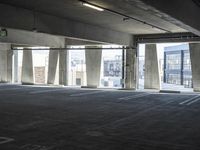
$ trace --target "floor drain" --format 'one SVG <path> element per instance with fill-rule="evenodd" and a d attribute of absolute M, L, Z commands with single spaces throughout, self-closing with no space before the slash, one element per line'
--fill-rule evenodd
<path fill-rule="evenodd" d="M 3 144 L 8 143 L 14 141 L 14 139 L 5 137 L 0 137 L 0 144 Z"/>

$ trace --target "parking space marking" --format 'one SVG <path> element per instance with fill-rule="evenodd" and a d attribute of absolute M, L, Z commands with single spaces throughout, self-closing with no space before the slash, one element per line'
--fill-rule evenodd
<path fill-rule="evenodd" d="M 91 91 L 93 92 L 89 91 L 91 92 L 86 92 L 74 94 L 70 95 L 72 97 L 77 97 L 81 96 L 90 95 L 101 93 L 105 92 L 107 91 Z"/>
<path fill-rule="evenodd" d="M 7 91 L 11 90 L 24 89 L 21 87 L 13 87 L 11 88 L 0 88 L 0 91 Z"/>
<path fill-rule="evenodd" d="M 200 99 L 200 98 L 198 98 L 194 100 L 189 102 L 190 103 L 188 103 L 185 105 L 190 105 L 199 101 Z"/>
<path fill-rule="evenodd" d="M 186 105 L 194 101 L 196 101 L 196 99 L 200 98 L 200 95 L 197 95 L 193 97 L 184 101 L 178 104 L 182 105 L 186 104 Z"/>
<path fill-rule="evenodd" d="M 62 88 L 58 89 L 48 89 L 36 91 L 29 92 L 29 94 L 36 94 L 45 93 L 57 91 L 68 90 L 65 88 Z"/>
<path fill-rule="evenodd" d="M 3 144 L 14 141 L 14 139 L 5 137 L 0 137 L 0 145 Z"/>
<path fill-rule="evenodd" d="M 119 98 L 117 99 L 122 100 L 128 100 L 136 98 L 145 97 L 143 96 L 152 95 L 149 93 L 142 93 L 138 94 L 125 97 Z"/>

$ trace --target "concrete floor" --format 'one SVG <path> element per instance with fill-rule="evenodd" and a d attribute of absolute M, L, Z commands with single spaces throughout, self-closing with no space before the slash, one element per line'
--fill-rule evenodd
<path fill-rule="evenodd" d="M 9 85 L 0 85 L 0 150 L 200 150 L 200 96 L 196 94 L 164 94 L 126 91 L 108 90 L 98 90 L 49 87 L 38 87 Z"/>
<path fill-rule="evenodd" d="M 193 88 L 188 88 L 184 87 L 184 85 L 169 84 L 165 83 L 162 82 L 161 85 L 161 90 L 168 90 L 173 91 L 188 92 L 193 92 Z M 144 90 L 144 79 L 139 79 L 139 90 Z"/>

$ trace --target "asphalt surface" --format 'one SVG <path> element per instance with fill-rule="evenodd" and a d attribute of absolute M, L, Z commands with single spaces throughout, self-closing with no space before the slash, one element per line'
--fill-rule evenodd
<path fill-rule="evenodd" d="M 0 85 L 0 150 L 200 150 L 200 95 L 196 94 L 165 94 L 141 92 L 109 90 L 76 89 L 71 88 L 23 86 L 13 85 Z"/>

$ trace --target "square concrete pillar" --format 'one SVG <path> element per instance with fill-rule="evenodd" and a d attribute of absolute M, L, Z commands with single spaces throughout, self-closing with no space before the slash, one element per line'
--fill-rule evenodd
<path fill-rule="evenodd" d="M 146 44 L 145 47 L 145 67 L 144 84 L 144 88 L 147 89 L 155 89 L 160 90 L 161 84 L 160 72 L 159 68 L 161 67 L 159 67 L 158 54 L 156 44 Z"/>
<path fill-rule="evenodd" d="M 66 50 L 60 50 L 59 53 L 59 84 L 61 85 L 65 85 L 65 87 L 68 83 L 68 79 L 67 81 L 68 77 L 68 51 Z"/>
<path fill-rule="evenodd" d="M 191 64 L 192 70 L 192 74 L 193 86 L 193 90 L 196 92 L 200 92 L 200 43 L 191 43 L 189 44 L 190 52 Z"/>
<path fill-rule="evenodd" d="M 86 64 L 86 69 L 87 83 L 87 87 L 92 88 L 97 88 L 99 85 L 100 79 L 101 63 L 102 53 L 102 49 L 89 49 L 91 48 L 90 46 L 86 46 L 85 48 Z M 96 48 L 100 48 L 102 47 L 98 47 Z M 94 47 L 93 45 L 92 47 Z"/>
<path fill-rule="evenodd" d="M 14 83 L 18 83 L 18 51 L 16 50 L 17 51 L 13 51 L 13 53 L 14 57 L 13 55 L 14 59 L 13 61 L 14 61 L 13 65 L 14 64 L 13 68 L 14 66 L 13 71 L 13 81 Z"/>
<path fill-rule="evenodd" d="M 125 65 L 126 69 L 125 67 L 126 72 L 125 81 L 125 89 L 136 89 L 136 49 L 127 49 L 126 52 L 126 67 Z"/>
<path fill-rule="evenodd" d="M 0 82 L 10 82 L 8 83 L 12 82 L 12 67 L 13 53 L 11 49 L 11 44 L 0 44 Z"/>
<path fill-rule="evenodd" d="M 7 82 L 12 83 L 13 69 L 13 52 L 10 48 L 7 52 Z"/>
<path fill-rule="evenodd" d="M 58 50 L 50 50 L 49 53 L 49 60 L 48 71 L 48 75 L 47 84 L 54 84 L 55 80 L 56 73 L 58 60 L 59 52 Z"/>
<path fill-rule="evenodd" d="M 21 80 L 22 84 L 29 85 L 35 84 L 34 83 L 33 68 L 33 61 L 32 54 L 32 50 L 23 50 L 23 54 L 22 67 L 22 75 Z"/>

